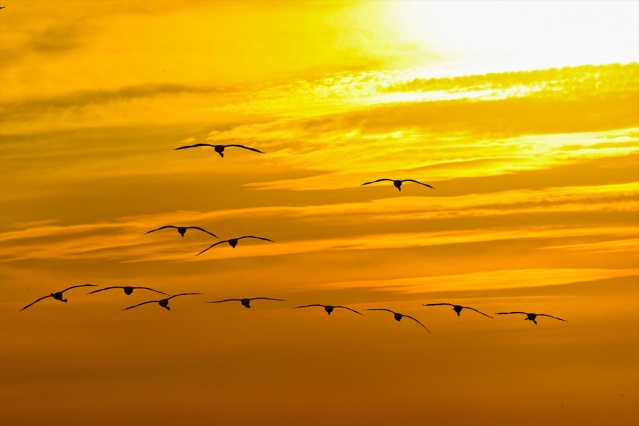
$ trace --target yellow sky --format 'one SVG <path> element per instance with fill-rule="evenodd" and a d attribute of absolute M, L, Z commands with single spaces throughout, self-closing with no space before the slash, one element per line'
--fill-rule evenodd
<path fill-rule="evenodd" d="M 440 425 L 567 425 L 634 424 L 639 420 L 639 28 L 637 2 L 215 1 L 5 1 L 0 19 L 0 424 L 15 425 L 247 425 L 419 425 L 427 421 Z M 20 308 L 42 296 L 81 283 L 148 286 L 170 294 L 199 291 L 202 295 L 172 299 L 170 313 L 153 304 L 121 312 L 127 306 L 155 299 L 158 293 L 107 291 L 88 296 L 86 288 L 70 290 L 67 304 L 48 298 L 21 312 Z M 276 241 L 241 240 L 235 250 L 225 244 L 194 256 L 217 240 L 191 229 L 182 239 L 175 230 L 144 233 L 166 224 L 203 226 L 223 239 L 254 234 Z M 190 143 L 245 144 L 265 153 L 228 148 L 223 159 L 210 148 L 174 150 Z M 237 303 L 208 304 L 204 301 L 259 296 L 282 298 L 287 302 L 255 301 L 249 311 Z M 491 320 L 466 310 L 458 318 L 450 307 L 423 307 L 434 302 L 466 304 L 496 317 Z M 492 315 L 503 310 L 548 313 L 570 321 L 540 318 L 536 326 L 519 315 Z M 313 303 L 347 305 L 365 316 L 338 309 L 329 317 L 322 309 L 291 309 Z M 432 334 L 417 325 L 368 308 L 388 308 L 420 319 Z M 361 186 L 379 178 L 417 179 L 436 189 L 406 182 L 398 192 L 390 182 Z"/>

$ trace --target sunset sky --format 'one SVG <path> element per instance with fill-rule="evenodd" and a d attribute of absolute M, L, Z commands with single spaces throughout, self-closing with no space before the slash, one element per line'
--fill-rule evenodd
<path fill-rule="evenodd" d="M 498 2 L 356 1 L 96 1 L 2 0 L 0 14 L 0 420 L 1 426 L 328 425 L 636 425 L 639 419 L 639 3 L 635 1 Z M 146 286 L 170 294 L 195 292 L 203 294 L 170 300 L 170 312 L 153 303 L 122 312 L 127 306 L 164 297 L 141 289 L 128 296 L 116 289 L 89 295 L 90 287 L 65 292 L 66 304 L 49 297 L 21 312 L 22 307 L 43 296 L 83 283 L 105 286 Z M 247 145 L 265 154 L 229 147 L 222 159 L 212 148 L 174 149 L 197 143 Z M 207 304 L 203 302 L 243 297 L 272 297 L 286 302 L 254 301 L 249 310 L 237 303 Z M 183 238 L 173 229 L 144 234 L 163 225 L 201 226 L 221 239 L 190 229 Z M 244 239 L 234 249 L 225 243 L 195 255 L 215 242 L 245 235 L 262 236 L 275 242 Z M 305 304 L 347 305 L 365 316 L 338 309 L 329 316 L 320 308 L 292 309 Z M 521 315 L 493 315 L 503 311 L 541 312 L 567 320 L 538 317 L 536 326 Z M 458 318 L 450 306 L 424 307 L 441 301 L 473 307 L 495 318 L 464 310 Z M 436 188 L 405 182 L 400 193 L 390 182 L 361 185 L 382 178 L 419 180 Z M 419 319 L 432 333 L 407 318 L 397 323 L 390 313 L 365 310 L 384 307 Z"/>

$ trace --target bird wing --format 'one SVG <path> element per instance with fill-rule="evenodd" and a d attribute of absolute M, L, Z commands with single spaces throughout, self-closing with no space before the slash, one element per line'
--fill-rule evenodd
<path fill-rule="evenodd" d="M 306 305 L 294 307 L 295 310 L 295 308 L 299 308 L 316 307 L 325 307 L 325 305 L 319 304 L 309 304 L 311 305 Z"/>
<path fill-rule="evenodd" d="M 421 322 L 414 318 L 414 317 L 406 315 L 402 315 L 405 317 L 413 320 L 419 324 L 430 333 L 430 330 L 424 326 Z"/>
<path fill-rule="evenodd" d="M 475 311 L 476 312 L 487 317 L 492 318 L 492 317 L 474 308 L 470 307 L 468 307 L 464 306 L 463 308 Z"/>
<path fill-rule="evenodd" d="M 228 145 L 223 145 L 226 147 L 237 147 L 242 148 L 256 152 L 261 153 L 265 153 L 257 149 L 238 144 L 230 144 Z"/>
<path fill-rule="evenodd" d="M 225 242 L 227 242 L 230 240 L 224 240 L 213 244 L 207 248 L 201 251 L 200 253 L 196 254 L 196 256 L 198 256 L 210 249 L 217 245 L 221 244 Z"/>
<path fill-rule="evenodd" d="M 382 308 L 370 308 L 365 310 L 376 311 L 387 311 L 393 313 L 393 314 L 397 313 L 393 311 L 388 309 Z"/>
<path fill-rule="evenodd" d="M 63 293 L 71 289 L 80 287 L 93 286 L 98 286 L 94 284 L 80 284 L 82 285 L 77 285 L 69 287 L 61 291 L 60 293 Z"/>
<path fill-rule="evenodd" d="M 50 295 L 46 295 L 48 296 L 44 296 L 27 305 L 21 309 L 21 311 L 26 309 L 39 301 L 49 297 L 53 297 Z"/>
<path fill-rule="evenodd" d="M 194 226 L 188 226 L 187 228 L 191 229 L 195 229 L 200 230 L 213 236 L 216 238 L 220 238 L 214 234 L 200 227 Z"/>
<path fill-rule="evenodd" d="M 406 179 L 402 181 L 405 182 L 412 182 L 435 189 L 434 187 L 428 184 L 420 182 L 416 180 L 412 179 Z"/>
<path fill-rule="evenodd" d="M 198 144 L 183 146 L 174 149 L 177 150 L 192 148 L 205 146 L 210 147 L 215 147 L 215 145 L 203 143 L 198 143 Z"/>
<path fill-rule="evenodd" d="M 449 303 L 432 303 L 428 304 L 424 304 L 423 306 L 439 306 L 441 305 L 454 306 L 453 304 Z"/>
<path fill-rule="evenodd" d="M 131 288 L 138 289 L 143 289 L 155 292 L 166 295 L 168 295 L 168 294 L 148 287 L 133 287 Z M 123 287 L 113 287 L 116 288 L 125 288 Z"/>
<path fill-rule="evenodd" d="M 250 300 L 264 300 L 281 301 L 286 301 L 282 299 L 281 299 L 265 297 L 254 297 L 249 299 Z"/>
<path fill-rule="evenodd" d="M 383 178 L 373 181 L 363 183 L 362 186 L 383 181 L 388 181 L 395 182 L 393 181 L 395 180 L 386 178 Z"/>
<path fill-rule="evenodd" d="M 540 316 L 542 316 L 553 318 L 561 321 L 569 322 L 567 320 L 563 319 L 553 316 L 546 314 L 537 314 L 538 318 Z"/>
<path fill-rule="evenodd" d="M 234 301 L 241 301 L 241 299 L 226 299 L 222 300 L 206 302 L 204 303 L 218 303 Z"/>
<path fill-rule="evenodd" d="M 237 238 L 237 240 L 245 238 L 251 238 L 263 240 L 267 241 L 274 242 L 274 241 L 267 238 L 260 237 L 256 236 L 244 236 Z"/>
<path fill-rule="evenodd" d="M 176 228 L 177 230 L 177 226 L 170 225 L 166 225 L 156 229 L 152 230 L 149 231 L 144 234 L 147 234 L 160 230 L 168 228 Z"/>
<path fill-rule="evenodd" d="M 111 289 L 115 289 L 119 288 L 120 289 L 125 287 L 119 286 L 110 286 L 105 288 L 94 290 L 87 294 L 92 294 L 100 292 Z"/>
<path fill-rule="evenodd" d="M 521 312 L 517 311 L 518 312 L 498 312 L 495 314 L 523 314 L 527 315 L 529 314 L 525 312 Z"/>
<path fill-rule="evenodd" d="M 203 293 L 181 293 L 179 294 L 173 295 L 168 298 L 169 300 L 176 297 L 187 295 L 199 295 Z"/>
<path fill-rule="evenodd" d="M 364 315 L 359 312 L 353 309 L 343 306 L 334 306 L 334 308 L 341 308 L 349 310 L 355 313 L 363 316 Z"/>
<path fill-rule="evenodd" d="M 124 310 L 122 311 L 134 308 L 145 304 L 152 303 L 157 303 L 161 301 L 159 300 L 153 300 L 144 302 L 134 305 L 130 306 L 121 310 Z"/>

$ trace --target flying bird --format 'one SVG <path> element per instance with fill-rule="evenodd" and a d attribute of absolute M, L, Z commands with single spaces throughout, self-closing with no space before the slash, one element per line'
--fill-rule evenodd
<path fill-rule="evenodd" d="M 343 306 L 328 305 L 318 304 L 311 304 L 309 305 L 298 306 L 293 309 L 301 308 L 316 307 L 323 307 L 326 312 L 330 316 L 334 309 L 340 308 L 342 309 L 346 309 L 355 313 L 364 316 L 361 313 L 353 309 Z"/>
<path fill-rule="evenodd" d="M 99 289 L 92 291 L 87 294 L 92 294 L 112 289 L 123 289 L 124 293 L 127 295 L 131 295 L 134 289 L 142 289 L 151 291 L 167 295 L 169 295 L 165 293 L 148 287 L 130 286 L 112 286 L 100 289 Z"/>
<path fill-rule="evenodd" d="M 186 233 L 187 229 L 196 229 L 204 232 L 216 238 L 218 238 L 216 235 L 200 227 L 194 226 L 186 226 L 184 227 L 171 225 L 167 225 L 156 229 L 148 231 L 149 232 L 144 233 L 147 234 L 164 229 L 171 228 L 175 228 L 182 237 L 184 237 L 185 233 Z"/>
<path fill-rule="evenodd" d="M 198 143 L 198 144 L 183 146 L 174 149 L 179 150 L 200 147 L 213 147 L 218 154 L 222 157 L 224 157 L 224 152 L 225 148 L 230 147 L 236 147 L 245 149 L 260 153 L 265 153 L 257 149 L 238 144 L 217 145 L 202 143 Z"/>
<path fill-rule="evenodd" d="M 243 237 L 234 238 L 227 240 L 223 240 L 213 244 L 196 255 L 197 256 L 198 256 L 217 245 L 227 242 L 232 248 L 235 248 L 238 243 L 239 240 L 245 238 L 251 238 L 274 242 L 274 241 L 267 238 L 260 237 L 254 236 L 241 236 Z"/>
<path fill-rule="evenodd" d="M 181 293 L 179 294 L 173 295 L 167 298 L 158 300 L 153 300 L 140 303 L 123 309 L 124 310 L 126 310 L 134 308 L 145 304 L 152 303 L 157 303 L 162 307 L 170 311 L 170 307 L 168 305 L 170 299 L 181 296 L 190 295 L 198 295 L 203 293 Z"/>
<path fill-rule="evenodd" d="M 428 184 L 420 182 L 416 180 L 412 179 L 397 180 L 385 178 L 384 178 L 373 181 L 364 183 L 360 186 L 367 185 L 384 181 L 388 181 L 393 182 L 393 185 L 400 191 L 401 191 L 401 187 L 403 182 L 413 182 L 430 188 L 435 189 L 434 187 Z"/>
<path fill-rule="evenodd" d="M 474 308 L 466 306 L 457 305 L 449 303 L 432 303 L 430 304 L 425 304 L 422 306 L 439 306 L 441 305 L 452 306 L 454 311 L 456 312 L 459 317 L 460 313 L 463 309 L 467 309 L 472 310 L 476 312 L 489 318 L 494 318 Z"/>
<path fill-rule="evenodd" d="M 236 299 L 238 298 L 231 299 L 217 300 L 219 301 L 204 302 L 207 303 L 220 303 L 234 301 L 238 301 L 244 306 L 247 308 L 251 308 L 250 303 L 253 300 L 262 300 L 281 301 L 285 301 L 282 299 L 271 298 L 265 297 L 254 297 L 252 298 L 248 298 Z"/>
<path fill-rule="evenodd" d="M 40 301 L 49 297 L 51 297 L 55 299 L 66 303 L 67 301 L 68 300 L 63 298 L 63 293 L 74 288 L 90 286 L 98 286 L 94 284 L 81 284 L 83 285 L 78 285 L 72 286 L 61 291 L 54 293 L 49 294 L 51 295 L 44 296 L 27 305 L 21 309 L 21 311 L 26 309 L 36 303 Z"/>
<path fill-rule="evenodd" d="M 533 322 L 533 323 L 537 325 L 536 318 L 541 316 L 553 318 L 562 321 L 567 322 L 567 320 L 556 317 L 546 314 L 529 313 L 525 312 L 499 312 L 495 314 L 497 314 L 501 315 L 508 314 L 523 314 L 527 316 L 524 320 L 529 320 Z"/>
<path fill-rule="evenodd" d="M 387 311 L 393 313 L 394 317 L 395 320 L 399 322 L 404 317 L 408 318 L 413 320 L 423 327 L 426 331 L 430 332 L 422 323 L 413 317 L 396 312 L 388 309 L 382 308 L 371 308 L 366 310 L 375 311 Z"/>

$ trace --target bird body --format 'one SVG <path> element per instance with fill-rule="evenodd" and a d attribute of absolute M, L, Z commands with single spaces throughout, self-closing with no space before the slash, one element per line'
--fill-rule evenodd
<path fill-rule="evenodd" d="M 153 303 L 157 303 L 162 307 L 170 311 L 170 307 L 168 305 L 170 299 L 177 297 L 188 295 L 199 295 L 203 293 L 181 293 L 179 294 L 173 295 L 167 298 L 162 299 L 158 300 L 153 300 L 144 302 L 124 308 L 123 310 L 127 310 L 130 309 L 146 304 Z"/>
<path fill-rule="evenodd" d="M 430 304 L 425 304 L 422 306 L 438 306 L 442 305 L 447 306 L 452 306 L 454 311 L 456 312 L 459 317 L 461 315 L 460 314 L 463 309 L 467 309 L 472 310 L 476 312 L 489 318 L 493 318 L 492 317 L 474 308 L 466 306 L 452 304 L 450 303 L 432 303 Z"/>
<path fill-rule="evenodd" d="M 368 182 L 363 183 L 362 186 L 384 181 L 388 181 L 392 182 L 395 187 L 400 191 L 401 191 L 401 187 L 403 182 L 413 182 L 430 188 L 435 189 L 434 187 L 428 184 L 417 181 L 418 180 L 410 179 L 398 180 L 385 178 L 381 178 L 374 181 Z"/>
<path fill-rule="evenodd" d="M 549 317 L 558 320 L 562 321 L 567 322 L 567 320 L 550 315 L 546 314 L 542 314 L 523 312 L 515 311 L 517 312 L 501 312 L 495 313 L 500 315 L 511 314 L 523 314 L 527 316 L 524 320 L 528 320 L 532 322 L 536 325 L 537 323 L 536 318 L 541 316 L 545 317 Z"/>
<path fill-rule="evenodd" d="M 381 308 L 371 308 L 366 310 L 375 311 L 385 311 L 389 312 L 393 314 L 395 320 L 399 322 L 404 317 L 411 319 L 416 322 L 420 325 L 427 331 L 430 333 L 430 330 L 423 325 L 420 321 L 413 317 L 396 312 L 389 309 Z"/>
<path fill-rule="evenodd" d="M 180 226 L 168 225 L 155 229 L 151 230 L 145 233 L 146 234 L 147 234 L 158 231 L 164 229 L 173 228 L 177 229 L 178 232 L 183 238 L 188 228 L 189 229 L 196 229 L 204 232 L 216 238 L 218 238 L 216 235 L 200 227 L 194 226 Z"/>
<path fill-rule="evenodd" d="M 227 145 L 217 144 L 197 143 L 197 144 L 178 147 L 174 150 L 179 150 L 200 147 L 211 147 L 222 157 L 224 157 L 224 152 L 225 148 L 232 147 L 236 147 L 245 149 L 260 153 L 265 153 L 255 148 L 249 147 L 244 145 L 236 144 L 225 144 Z"/>
<path fill-rule="evenodd" d="M 67 301 L 68 300 L 63 298 L 63 293 L 74 288 L 90 286 L 98 286 L 94 284 L 81 284 L 83 285 L 78 285 L 72 286 L 61 291 L 55 293 L 51 293 L 38 299 L 22 308 L 21 311 L 26 309 L 36 303 L 40 301 L 49 297 L 51 297 L 55 299 L 66 303 Z"/>
<path fill-rule="evenodd" d="M 334 309 L 335 309 L 339 308 L 348 310 L 355 313 L 364 316 L 361 313 L 353 309 L 344 306 L 336 305 L 311 304 L 309 305 L 298 306 L 293 309 L 303 308 L 314 307 L 323 307 L 326 312 L 330 316 Z"/>
<path fill-rule="evenodd" d="M 255 297 L 251 298 L 247 298 L 237 299 L 238 298 L 220 300 L 216 301 L 206 302 L 204 303 L 219 303 L 235 301 L 239 301 L 244 307 L 249 308 L 251 307 L 249 303 L 253 300 L 262 300 L 281 301 L 285 301 L 282 299 L 271 298 L 265 297 Z"/>
<path fill-rule="evenodd" d="M 274 241 L 267 238 L 260 237 L 254 236 L 242 236 L 242 237 L 227 239 L 229 240 L 224 240 L 217 242 L 213 244 L 196 255 L 197 256 L 198 256 L 210 249 L 218 245 L 226 242 L 227 243 L 233 248 L 235 248 L 238 243 L 240 239 L 249 238 L 258 239 L 267 241 L 271 242 L 275 242 Z"/>
<path fill-rule="evenodd" d="M 166 293 L 147 287 L 131 286 L 111 286 L 109 287 L 108 287 L 92 291 L 87 294 L 92 294 L 112 289 L 123 289 L 124 293 L 127 295 L 131 295 L 134 289 L 142 289 L 151 291 L 167 295 Z"/>

